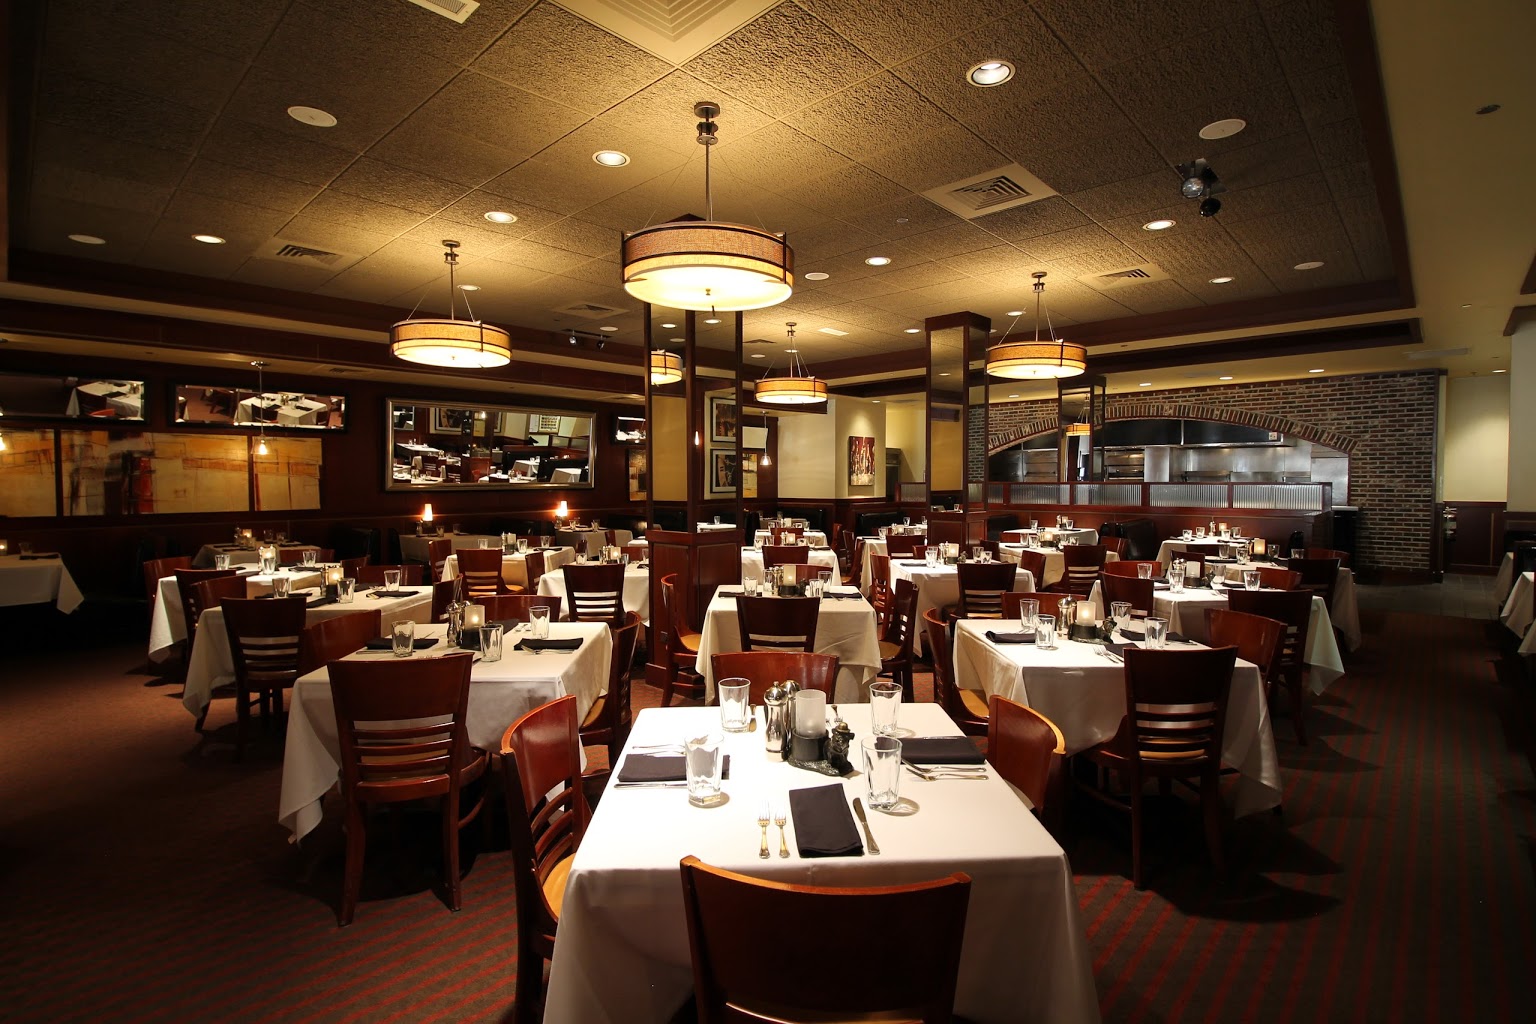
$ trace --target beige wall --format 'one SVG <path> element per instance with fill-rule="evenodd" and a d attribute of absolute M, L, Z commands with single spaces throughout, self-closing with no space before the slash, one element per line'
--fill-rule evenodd
<path fill-rule="evenodd" d="M 1528 512 L 1536 510 L 1536 324 L 1527 324 L 1517 331 L 1511 341 L 1511 363 L 1509 377 L 1508 421 L 1507 504 L 1510 510 Z"/>
<path fill-rule="evenodd" d="M 876 404 L 867 400 L 847 398 L 832 399 L 828 417 L 835 420 L 833 444 L 837 455 L 836 497 L 848 498 L 884 496 L 885 491 L 885 462 L 884 451 L 888 441 L 883 404 Z M 874 437 L 874 481 L 872 485 L 853 486 L 849 485 L 849 437 Z"/>
<path fill-rule="evenodd" d="M 687 501 L 686 459 L 676 454 L 689 451 L 691 440 L 686 437 L 686 401 L 680 397 L 652 395 L 652 439 L 653 463 L 650 468 L 653 501 Z"/>
<path fill-rule="evenodd" d="M 933 471 L 931 475 L 930 491 L 954 491 L 963 488 L 963 473 L 965 462 L 964 441 L 961 422 L 936 420 L 931 424 L 933 435 Z"/>
<path fill-rule="evenodd" d="M 1507 375 L 1451 378 L 1448 382 L 1444 409 L 1443 495 L 1444 501 L 1506 501 L 1510 466 L 1510 387 Z"/>
<path fill-rule="evenodd" d="M 782 498 L 815 499 L 881 496 L 885 487 L 884 454 L 887 438 L 884 406 L 867 400 L 848 398 L 833 398 L 825 415 L 788 414 L 778 417 L 778 473 L 779 493 Z M 875 437 L 876 480 L 873 486 L 850 487 L 848 483 L 848 439 L 851 435 Z"/>
<path fill-rule="evenodd" d="M 885 446 L 902 451 L 898 479 L 902 482 L 918 482 L 925 479 L 927 446 L 924 398 L 920 395 L 913 400 L 904 402 L 887 399 L 881 404 L 885 412 L 886 437 Z"/>

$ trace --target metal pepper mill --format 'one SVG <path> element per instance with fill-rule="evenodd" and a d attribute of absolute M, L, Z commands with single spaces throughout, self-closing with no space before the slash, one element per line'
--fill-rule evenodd
<path fill-rule="evenodd" d="M 782 760 L 785 754 L 790 725 L 789 721 L 791 692 L 781 685 L 775 684 L 764 693 L 765 719 L 765 749 L 770 758 Z"/>

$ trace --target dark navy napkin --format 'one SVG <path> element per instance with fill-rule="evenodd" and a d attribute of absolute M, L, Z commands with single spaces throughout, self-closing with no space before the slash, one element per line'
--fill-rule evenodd
<path fill-rule="evenodd" d="M 797 846 L 802 857 L 863 856 L 863 846 L 841 784 L 791 790 L 789 794 L 790 811 L 793 819 Z"/>

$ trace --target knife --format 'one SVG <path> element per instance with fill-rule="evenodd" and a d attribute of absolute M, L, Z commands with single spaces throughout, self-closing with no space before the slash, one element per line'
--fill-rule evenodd
<path fill-rule="evenodd" d="M 854 812 L 862 826 L 866 837 L 868 850 L 871 855 L 880 855 L 881 851 L 873 836 L 860 798 L 855 798 L 853 805 Z"/>

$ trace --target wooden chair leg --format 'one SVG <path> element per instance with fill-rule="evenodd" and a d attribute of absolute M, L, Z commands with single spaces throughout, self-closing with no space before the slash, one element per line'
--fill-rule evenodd
<path fill-rule="evenodd" d="M 444 860 L 449 910 L 457 912 L 461 909 L 462 887 L 459 868 L 460 842 L 459 795 L 451 793 L 444 801 L 443 824 Z"/>
<path fill-rule="evenodd" d="M 342 900 L 339 916 L 339 925 L 345 927 L 352 923 L 360 892 L 366 844 L 366 823 L 364 809 L 358 801 L 351 801 L 347 809 L 346 816 L 346 848 Z"/>
<path fill-rule="evenodd" d="M 246 743 L 250 716 L 249 694 L 237 690 L 236 697 L 237 722 L 236 745 L 234 760 L 238 762 L 242 762 Z"/>
<path fill-rule="evenodd" d="M 540 952 L 532 947 L 532 940 L 520 940 L 519 947 L 515 995 L 514 1024 L 541 1024 L 543 1017 L 543 1004 L 544 989 L 543 974 L 545 961 Z"/>
<path fill-rule="evenodd" d="M 1143 811 L 1141 789 L 1139 784 L 1130 789 L 1129 795 L 1132 822 L 1131 831 L 1132 859 L 1132 878 L 1134 889 L 1141 890 L 1145 888 L 1143 878 Z"/>
<path fill-rule="evenodd" d="M 1225 874 L 1225 863 L 1222 838 L 1221 821 L 1222 809 L 1217 774 L 1213 773 L 1207 778 L 1202 780 L 1201 793 L 1206 841 L 1213 866 L 1218 874 Z"/>

